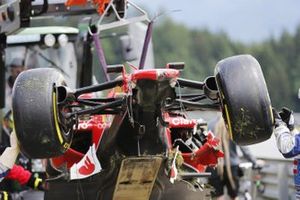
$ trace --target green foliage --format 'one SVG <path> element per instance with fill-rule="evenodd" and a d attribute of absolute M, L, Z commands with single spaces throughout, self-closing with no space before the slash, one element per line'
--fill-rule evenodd
<path fill-rule="evenodd" d="M 213 34 L 206 30 L 194 29 L 189 29 L 183 25 L 175 22 L 168 18 L 158 23 L 154 29 L 153 39 L 156 66 L 161 67 L 169 62 L 184 61 L 186 65 L 183 76 L 189 78 L 196 80 L 204 80 L 207 76 L 212 75 L 215 66 L 219 60 L 237 54 L 251 54 L 258 60 L 262 67 L 273 106 L 277 108 L 284 106 L 290 107 L 296 111 L 300 111 L 300 101 L 297 97 L 298 88 L 300 88 L 300 25 L 294 35 L 284 32 L 280 38 L 276 40 L 273 38 L 258 44 L 247 45 L 230 40 L 226 34 L 222 32 Z"/>

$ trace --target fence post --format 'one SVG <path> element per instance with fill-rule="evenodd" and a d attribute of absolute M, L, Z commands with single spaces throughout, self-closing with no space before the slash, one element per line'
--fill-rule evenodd
<path fill-rule="evenodd" d="M 286 164 L 284 163 L 280 164 L 279 163 L 278 170 L 278 183 L 279 199 L 282 200 L 288 199 L 289 196 L 288 191 L 288 170 L 289 170 Z"/>

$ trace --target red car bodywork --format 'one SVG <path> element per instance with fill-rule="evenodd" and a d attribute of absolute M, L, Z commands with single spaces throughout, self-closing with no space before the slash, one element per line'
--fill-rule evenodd
<path fill-rule="evenodd" d="M 216 149 L 219 142 L 219 139 L 214 138 L 212 134 L 209 134 L 207 138 L 207 142 L 196 151 L 191 153 L 180 152 L 185 162 L 190 165 L 194 168 L 199 172 L 203 172 L 206 166 L 211 165 L 216 165 L 218 157 L 223 157 L 223 153 Z M 122 74 L 124 82 L 125 82 L 122 88 L 118 87 L 111 91 L 108 96 L 111 97 L 118 96 L 118 93 L 127 93 L 130 91 L 129 88 L 140 79 L 161 80 L 165 79 L 176 82 L 176 79 L 179 75 L 179 71 L 174 69 L 152 69 L 148 70 L 138 70 L 127 76 L 124 72 Z M 109 129 L 111 120 L 109 119 L 113 116 L 107 115 L 95 115 L 93 116 L 89 116 L 89 119 L 85 120 L 80 120 L 78 125 L 76 134 L 91 134 L 92 141 L 90 145 L 95 144 L 97 151 L 102 135 L 106 129 Z M 165 121 L 169 122 L 169 126 L 165 132 L 167 140 L 168 147 L 170 150 L 173 148 L 172 143 L 172 135 L 171 128 L 184 128 L 193 129 L 197 124 L 196 120 L 189 120 L 182 116 L 172 117 L 166 112 L 164 114 Z M 83 157 L 84 153 L 78 151 L 72 148 L 71 148 L 63 155 L 52 159 L 52 163 L 53 167 L 58 168 L 65 164 L 69 169 L 74 163 L 78 163 Z M 87 96 L 83 96 L 80 98 L 90 98 Z"/>

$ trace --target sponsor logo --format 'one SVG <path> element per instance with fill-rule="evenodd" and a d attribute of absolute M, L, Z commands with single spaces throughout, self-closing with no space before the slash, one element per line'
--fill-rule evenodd
<path fill-rule="evenodd" d="M 172 124 L 176 126 L 179 125 L 194 125 L 196 124 L 196 120 L 190 120 L 182 118 L 172 118 L 171 123 Z"/>
<path fill-rule="evenodd" d="M 84 165 L 79 168 L 79 173 L 83 175 L 88 175 L 94 172 L 95 168 L 95 164 L 92 162 L 91 161 L 88 155 L 85 159 L 84 164 Z"/>

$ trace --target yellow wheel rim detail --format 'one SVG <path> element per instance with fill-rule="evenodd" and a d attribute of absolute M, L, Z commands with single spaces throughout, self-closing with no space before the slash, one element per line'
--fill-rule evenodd
<path fill-rule="evenodd" d="M 56 96 L 56 92 L 53 92 L 52 99 L 53 104 L 54 118 L 54 122 L 56 130 L 56 132 L 58 136 L 60 143 L 62 144 L 64 143 L 60 128 L 59 127 L 57 112 L 57 106 L 56 104 L 57 100 Z"/>
<path fill-rule="evenodd" d="M 226 116 L 228 126 L 230 139 L 232 140 L 233 139 L 232 132 L 231 121 L 229 115 L 228 109 L 226 104 L 224 104 L 224 108 Z"/>

